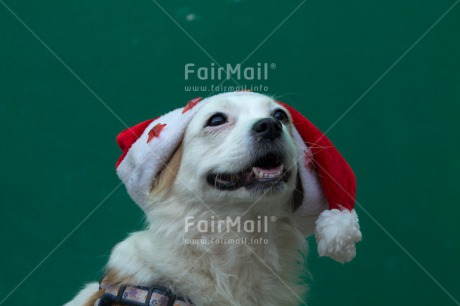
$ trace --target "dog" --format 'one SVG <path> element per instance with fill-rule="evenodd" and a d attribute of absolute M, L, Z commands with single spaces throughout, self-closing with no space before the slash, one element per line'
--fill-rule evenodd
<path fill-rule="evenodd" d="M 169 127 L 172 137 L 178 139 L 172 144 L 163 145 L 161 150 L 145 152 L 133 169 L 143 168 L 139 176 L 126 178 L 120 173 L 132 197 L 144 210 L 148 224 L 146 229 L 132 234 L 113 248 L 101 282 L 87 284 L 67 306 L 86 305 L 132 305 L 123 297 L 142 295 L 138 302 L 149 305 L 223 305 L 304 305 L 307 288 L 305 262 L 308 246 L 305 238 L 319 227 L 331 223 L 316 224 L 321 213 L 328 212 L 328 201 L 312 157 L 309 171 L 300 170 L 305 164 L 305 148 L 299 148 L 298 141 L 302 138 L 294 126 L 292 109 L 268 96 L 250 92 L 235 92 L 220 94 L 200 101 L 191 101 L 180 113 L 194 112 L 185 122 L 181 132 L 174 131 L 173 123 L 162 124 L 152 120 L 136 140 L 140 145 L 133 144 L 124 158 L 134 158 L 134 151 L 161 140 Z M 164 150 L 171 150 L 163 156 L 164 162 L 146 162 L 141 159 L 162 160 L 151 157 Z M 324 234 L 320 238 L 327 242 L 329 249 L 332 238 Z M 146 187 L 140 190 L 139 177 L 146 181 Z M 150 173 L 154 167 L 159 167 L 158 173 Z M 355 242 L 361 238 L 358 232 Z"/>

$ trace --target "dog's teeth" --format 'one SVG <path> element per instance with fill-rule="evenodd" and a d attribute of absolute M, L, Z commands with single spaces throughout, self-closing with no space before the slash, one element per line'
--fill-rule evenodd
<path fill-rule="evenodd" d="M 263 179 L 271 179 L 280 177 L 282 174 L 283 168 L 282 164 L 275 173 L 275 171 L 270 169 L 265 172 L 260 168 L 256 167 L 253 167 L 252 170 L 256 178 Z"/>

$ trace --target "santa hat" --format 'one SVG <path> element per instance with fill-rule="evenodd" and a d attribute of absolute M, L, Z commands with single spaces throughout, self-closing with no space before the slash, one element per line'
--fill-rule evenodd
<path fill-rule="evenodd" d="M 296 217 L 305 223 L 305 228 L 312 227 L 315 231 L 320 256 L 328 256 L 342 263 L 353 259 L 356 253 L 355 243 L 361 240 L 361 236 L 357 215 L 354 209 L 356 186 L 356 181 L 352 169 L 326 136 L 308 120 L 297 111 L 284 103 L 278 102 L 289 112 L 292 119 L 292 135 L 302 157 L 299 161 L 299 178 L 304 191 L 302 203 L 296 211 Z M 122 132 L 117 136 L 117 142 L 123 152 L 116 165 L 117 174 L 126 186 L 128 192 L 132 198 L 143 210 L 148 203 L 148 198 L 154 180 L 164 167 L 180 143 L 187 127 L 194 115 L 204 104 L 212 102 L 217 96 L 204 99 L 196 98 L 188 102 L 183 108 L 177 109 L 157 118 L 145 121 Z M 252 92 L 235 92 L 221 95 L 260 95 Z"/>

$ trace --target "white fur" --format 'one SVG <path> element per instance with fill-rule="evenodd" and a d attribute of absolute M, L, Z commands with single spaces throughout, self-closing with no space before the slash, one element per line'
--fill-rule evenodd
<path fill-rule="evenodd" d="M 122 277 L 127 276 L 133 279 L 134 285 L 160 284 L 188 297 L 197 305 L 301 305 L 308 286 L 300 279 L 306 275 L 304 268 L 307 245 L 298 223 L 308 224 L 301 229 L 305 232 L 312 232 L 316 218 L 327 206 L 316 176 L 312 173 L 300 172 L 305 191 L 304 204 L 295 217 L 292 211 L 292 195 L 296 185 L 299 155 L 303 153 L 298 145 L 299 136 L 289 124 L 283 126 L 282 139 L 286 157 L 284 166 L 295 174 L 276 192 L 263 193 L 242 188 L 232 191 L 216 190 L 205 181 L 205 174 L 210 172 L 238 172 L 246 166 L 257 146 L 250 136 L 251 128 L 257 120 L 271 116 L 274 110 L 282 107 L 266 96 L 253 93 L 232 93 L 214 96 L 203 101 L 193 109 L 194 115 L 187 119 L 185 134 L 166 130 L 157 141 L 166 141 L 167 137 L 173 137 L 175 143 L 183 142 L 183 155 L 177 177 L 168 190 L 146 194 L 145 187 L 153 183 L 148 179 L 155 165 L 151 159 L 140 173 L 133 176 L 132 171 L 145 166 L 141 161 L 149 160 L 149 153 L 130 152 L 117 170 L 134 200 L 140 204 L 146 214 L 149 225 L 146 230 L 132 234 L 113 249 L 107 267 Z M 188 233 L 184 229 L 186 216 L 193 216 L 197 219 L 211 222 L 213 218 L 240 217 L 244 220 L 255 220 L 259 215 L 276 217 L 276 222 L 268 222 L 268 231 L 261 233 L 214 232 L 210 231 L 202 233 L 194 226 Z M 331 218 L 336 214 L 323 212 L 317 222 L 320 254 L 331 254 L 340 260 L 348 260 L 355 251 L 348 241 L 356 241 L 356 226 L 339 235 L 339 241 L 332 236 Z M 184 244 L 185 239 L 202 238 L 208 239 L 259 238 L 268 239 L 269 243 L 256 245 L 238 244 Z M 228 115 L 228 123 L 219 127 L 203 128 L 207 118 L 218 111 Z M 82 305 L 98 287 L 90 284 L 69 305 Z M 341 243 L 347 246 L 345 253 L 335 254 L 331 248 L 332 243 Z M 162 152 L 160 158 L 165 161 L 172 151 Z M 155 124 L 164 120 L 160 118 L 149 126 L 145 133 Z M 132 145 L 147 147 L 145 138 L 142 143 Z M 145 154 L 140 158 L 135 154 Z"/>
<path fill-rule="evenodd" d="M 351 261 L 356 255 L 355 243 L 360 241 L 362 237 L 359 227 L 358 217 L 354 209 L 352 211 L 346 210 L 333 209 L 323 211 L 316 222 L 316 236 L 318 244 L 318 251 L 320 256 L 328 256 L 342 263 Z"/>

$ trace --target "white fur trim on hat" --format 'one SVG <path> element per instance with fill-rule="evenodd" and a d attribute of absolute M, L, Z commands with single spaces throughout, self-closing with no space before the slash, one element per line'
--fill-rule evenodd
<path fill-rule="evenodd" d="M 119 165 L 117 169 L 117 174 L 126 186 L 127 191 L 131 197 L 143 210 L 148 201 L 148 196 L 151 189 L 153 181 L 157 174 L 163 169 L 182 140 L 184 134 L 187 126 L 195 113 L 201 106 L 205 102 L 201 102 L 194 107 L 189 109 L 184 112 L 184 108 L 177 109 L 166 114 L 152 121 L 139 138 L 134 142 L 123 160 Z M 149 139 L 149 133 L 156 125 L 164 125 L 159 136 Z"/>

